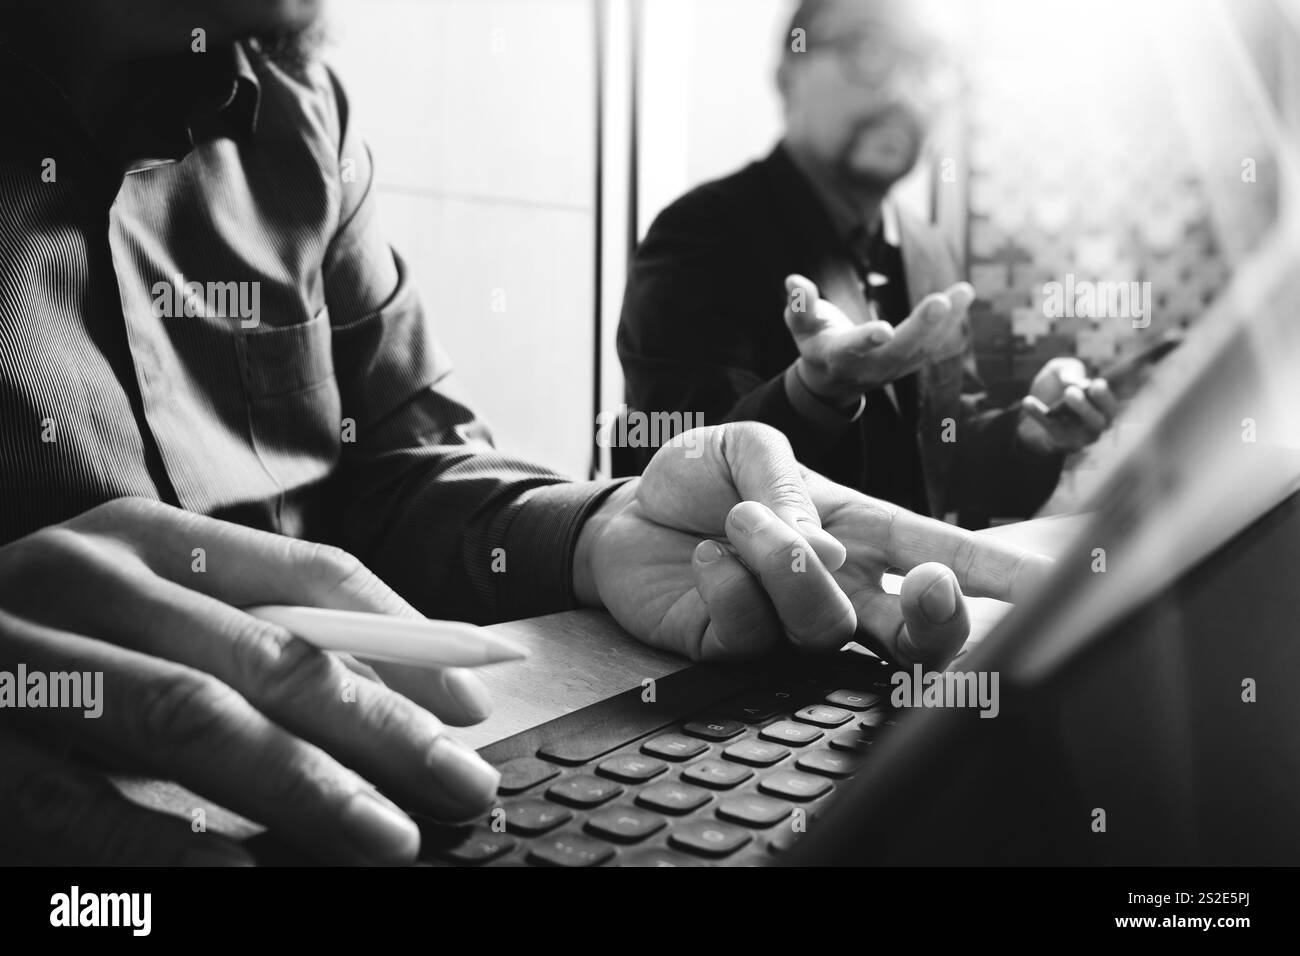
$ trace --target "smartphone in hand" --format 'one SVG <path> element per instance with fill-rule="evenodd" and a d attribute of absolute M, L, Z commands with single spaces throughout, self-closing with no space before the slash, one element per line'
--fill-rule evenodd
<path fill-rule="evenodd" d="M 1115 393 L 1122 396 L 1139 383 L 1143 374 L 1181 344 L 1185 334 L 1180 330 L 1172 330 L 1137 352 L 1107 366 L 1094 377 L 1104 379 Z M 1077 414 L 1062 400 L 1055 403 L 1047 412 L 1047 417 L 1063 424 L 1082 426 Z"/>

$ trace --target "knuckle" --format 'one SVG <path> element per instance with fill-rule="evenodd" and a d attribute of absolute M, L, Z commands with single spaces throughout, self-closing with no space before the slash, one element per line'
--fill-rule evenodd
<path fill-rule="evenodd" d="M 175 758 L 192 748 L 210 746 L 222 742 L 228 734 L 231 712 L 244 703 L 243 699 L 232 689 L 215 678 L 196 672 L 184 672 L 153 680 L 140 697 L 137 714 L 137 731 L 152 755 L 166 759 Z"/>
<path fill-rule="evenodd" d="M 0 550 L 0 592 L 23 607 L 49 598 L 53 589 L 60 594 L 64 591 L 69 572 L 82 579 L 98 575 L 111 566 L 104 548 L 91 537 L 64 526 L 53 526 L 36 532 Z"/>
<path fill-rule="evenodd" d="M 321 699 L 323 690 L 340 685 L 345 676 L 346 668 L 340 660 L 286 634 L 270 634 L 258 627 L 235 642 L 239 686 L 252 701 L 287 705 Z"/>
<path fill-rule="evenodd" d="M 358 700 L 362 705 L 362 713 L 366 725 L 374 736 L 380 740 L 408 739 L 421 741 L 431 747 L 435 739 L 445 734 L 445 729 L 439 721 L 430 714 L 421 720 L 415 705 L 396 692 L 385 688 L 376 688 L 376 692 L 364 696 L 358 695 Z M 418 736 L 414 733 L 418 728 Z"/>
<path fill-rule="evenodd" d="M 959 580 L 970 580 L 973 576 L 979 553 L 976 540 L 973 534 L 967 534 L 962 539 L 957 548 L 953 558 L 953 566 L 951 570 L 956 574 Z"/>
<path fill-rule="evenodd" d="M 342 589 L 356 584 L 365 585 L 371 574 L 361 561 L 350 553 L 336 546 L 314 542 L 304 544 L 305 551 L 300 561 L 304 571 L 312 582 L 331 589 Z"/>
<path fill-rule="evenodd" d="M 254 769 L 262 783 L 263 796 L 270 805 L 300 808 L 303 815 L 319 819 L 322 813 L 331 815 L 331 807 L 345 798 L 348 793 L 365 787 L 356 776 L 323 751 L 296 741 L 287 751 L 277 749 L 263 754 Z"/>
<path fill-rule="evenodd" d="M 806 493 L 802 482 L 797 476 L 784 474 L 773 479 L 767 488 L 772 504 L 797 508 L 801 510 L 806 510 Z"/>

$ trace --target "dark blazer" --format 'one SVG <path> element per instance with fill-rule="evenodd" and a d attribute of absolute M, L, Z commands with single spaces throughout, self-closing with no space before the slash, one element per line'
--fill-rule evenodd
<path fill-rule="evenodd" d="M 783 375 L 799 354 L 783 319 L 786 275 L 799 272 L 816 282 L 822 294 L 858 322 L 866 319 L 867 307 L 850 253 L 811 186 L 779 145 L 770 155 L 725 178 L 697 187 L 664 210 L 654 221 L 630 268 L 617 338 L 629 409 L 651 412 L 698 412 L 708 424 L 739 420 L 763 421 L 785 432 L 801 462 L 839 482 L 938 516 L 956 512 L 961 523 L 977 527 L 993 517 L 1028 517 L 1049 497 L 1060 475 L 1061 456 L 1041 456 L 1023 447 L 1016 436 L 1018 409 L 988 408 L 976 368 L 968 320 L 965 353 L 928 366 L 897 385 L 901 396 L 912 393 L 911 413 L 905 400 L 899 413 L 880 389 L 868 396 L 874 412 L 832 431 L 812 427 L 788 398 Z M 933 227 L 899 211 L 901 246 L 908 294 L 912 303 L 961 279 L 956 256 Z M 615 470 L 639 473 L 654 450 L 620 450 Z"/>

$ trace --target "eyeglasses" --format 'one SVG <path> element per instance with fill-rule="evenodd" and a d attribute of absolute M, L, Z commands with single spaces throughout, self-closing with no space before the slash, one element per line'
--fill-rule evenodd
<path fill-rule="evenodd" d="M 930 49 L 910 48 L 904 44 L 875 36 L 847 35 L 810 42 L 809 49 L 825 49 L 834 53 L 850 81 L 864 87 L 877 88 L 897 83 L 932 100 L 949 100 L 961 90 L 961 73 L 952 61 Z"/>

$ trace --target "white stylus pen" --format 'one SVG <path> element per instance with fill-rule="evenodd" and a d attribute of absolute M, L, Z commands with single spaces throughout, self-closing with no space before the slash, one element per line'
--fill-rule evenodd
<path fill-rule="evenodd" d="M 523 646 L 470 624 L 437 620 L 401 618 L 387 615 L 287 605 L 259 605 L 242 608 L 247 614 L 278 625 L 320 649 L 351 654 L 362 658 L 434 668 L 449 667 L 473 667 L 526 658 L 529 654 Z"/>

